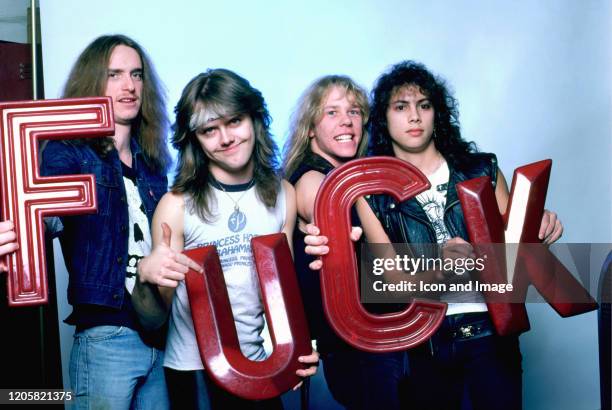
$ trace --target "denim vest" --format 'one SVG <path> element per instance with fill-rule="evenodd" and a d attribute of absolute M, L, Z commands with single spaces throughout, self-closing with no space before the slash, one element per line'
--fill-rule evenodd
<path fill-rule="evenodd" d="M 382 224 L 392 243 L 410 243 L 413 250 L 417 255 L 424 255 L 430 257 L 437 256 L 431 254 L 436 247 L 419 245 L 426 244 L 436 244 L 436 237 L 432 225 L 422 208 L 415 198 L 399 203 L 393 198 L 387 195 L 373 195 L 368 198 L 370 206 Z M 464 218 L 455 185 L 460 182 L 483 176 L 490 176 L 494 190 L 495 189 L 497 174 L 497 160 L 495 154 L 481 153 L 471 154 L 465 166 L 460 170 L 447 159 L 450 173 L 444 216 L 445 224 L 451 237 L 460 237 L 469 242 L 468 234 L 464 222 Z"/>
<path fill-rule="evenodd" d="M 43 176 L 82 174 L 91 174 L 95 176 L 98 213 L 60 217 L 64 228 L 60 240 L 67 269 L 69 273 L 68 300 L 71 305 L 89 304 L 120 308 L 124 302 L 126 269 L 128 258 L 128 247 L 129 223 L 127 199 L 118 152 L 114 149 L 102 158 L 89 145 L 70 142 L 50 141 L 44 149 L 41 170 Z M 132 167 L 137 176 L 138 189 L 150 224 L 157 204 L 167 190 L 167 176 L 149 166 L 135 138 L 131 138 L 131 149 L 133 157 Z"/>

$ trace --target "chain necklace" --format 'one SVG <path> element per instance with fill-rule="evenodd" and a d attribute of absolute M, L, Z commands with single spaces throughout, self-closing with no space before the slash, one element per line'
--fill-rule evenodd
<path fill-rule="evenodd" d="M 219 189 L 233 202 L 234 206 L 234 210 L 230 216 L 229 216 L 227 224 L 229 229 L 233 232 L 237 232 L 242 230 L 246 225 L 247 220 L 246 216 L 240 209 L 239 202 L 246 194 L 255 182 L 253 178 L 248 184 L 244 191 L 236 201 L 226 190 L 220 182 L 213 180 L 215 184 L 214 185 Z"/>

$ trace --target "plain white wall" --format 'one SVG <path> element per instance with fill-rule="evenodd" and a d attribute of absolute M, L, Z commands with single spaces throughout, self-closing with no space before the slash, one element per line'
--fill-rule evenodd
<path fill-rule="evenodd" d="M 318 76 L 333 73 L 346 73 L 368 88 L 385 67 L 404 59 L 417 59 L 447 79 L 459 101 L 463 136 L 478 143 L 481 150 L 497 153 L 502 171 L 509 180 L 515 167 L 548 157 L 554 160 L 547 205 L 559 213 L 565 225 L 564 242 L 612 242 L 611 178 L 612 22 L 610 2 L 604 0 L 480 1 L 446 1 L 426 2 L 403 0 L 376 2 L 360 0 L 331 2 L 318 0 L 293 4 L 285 1 L 251 2 L 224 2 L 177 0 L 171 2 L 107 0 L 99 3 L 70 0 L 40 0 L 46 98 L 57 98 L 77 54 L 97 36 L 110 33 L 125 33 L 140 42 L 149 53 L 169 91 L 169 113 L 188 80 L 206 68 L 223 67 L 237 71 L 263 92 L 274 120 L 272 129 L 281 146 L 284 141 L 289 115 L 301 91 Z M 546 305 L 529 306 L 533 330 L 522 336 L 525 409 L 599 409 L 596 318 L 593 313 L 562 320 Z M 72 328 L 62 325 L 63 347 L 67 352 L 71 343 Z M 313 403 L 320 409 L 327 397 L 315 385 Z M 58 271 L 58 291 L 66 288 L 65 272 Z M 66 318 L 69 309 L 64 302 L 59 320 Z"/>

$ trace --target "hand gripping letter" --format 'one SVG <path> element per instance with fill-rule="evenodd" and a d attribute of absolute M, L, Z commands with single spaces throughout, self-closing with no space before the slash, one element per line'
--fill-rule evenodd
<path fill-rule="evenodd" d="M 383 193 L 391 195 L 398 201 L 404 201 L 416 195 L 429 187 L 429 181 L 417 168 L 401 160 L 388 157 L 372 157 L 351 161 L 333 170 L 326 178 L 320 188 L 315 201 L 315 224 L 320 228 L 321 234 L 327 236 L 332 244 L 329 254 L 322 256 L 323 266 L 320 273 L 323 305 L 328 321 L 337 334 L 349 344 L 359 349 L 372 352 L 391 352 L 413 347 L 427 340 L 439 326 L 445 315 L 446 304 L 426 301 L 413 301 L 405 311 L 389 314 L 372 314 L 366 311 L 360 303 L 358 275 L 356 257 L 349 234 L 351 228 L 350 213 L 351 207 L 360 196 L 376 193 Z"/>
<path fill-rule="evenodd" d="M 284 234 L 272 234 L 252 238 L 251 243 L 265 310 L 265 314 L 273 345 L 273 352 L 266 360 L 256 362 L 247 359 L 241 352 L 227 290 L 219 258 L 214 245 L 183 252 L 204 267 L 204 274 L 190 270 L 185 278 L 196 335 L 202 361 L 214 381 L 232 394 L 251 400 L 261 400 L 278 396 L 299 383 L 301 379 L 294 373 L 303 366 L 297 360 L 299 356 L 310 354 L 312 350 L 296 276 L 287 240 Z"/>
<path fill-rule="evenodd" d="M 552 162 L 551 160 L 543 160 L 516 169 L 513 178 L 508 208 L 504 215 L 500 215 L 490 178 L 486 177 L 477 178 L 457 184 L 457 191 L 462 207 L 470 240 L 480 254 L 486 254 L 488 258 L 481 276 L 483 281 L 493 284 L 509 283 L 514 285 L 514 291 L 504 294 L 489 292 L 485 293 L 490 314 L 497 331 L 501 336 L 520 332 L 530 329 L 524 302 L 528 286 L 532 283 L 552 307 L 563 317 L 579 314 L 597 308 L 594 300 L 582 286 L 545 246 L 540 244 L 538 233 L 543 213 Z M 492 245 L 501 243 L 518 245 L 502 247 Z"/>

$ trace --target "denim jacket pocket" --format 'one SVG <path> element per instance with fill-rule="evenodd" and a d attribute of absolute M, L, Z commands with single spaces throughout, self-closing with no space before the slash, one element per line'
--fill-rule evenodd
<path fill-rule="evenodd" d="M 83 173 L 89 174 L 93 174 L 95 177 L 98 205 L 98 215 L 109 215 L 111 210 L 112 200 L 112 195 L 119 195 L 119 182 L 112 167 L 109 166 L 100 162 L 91 162 L 85 161 L 82 165 L 83 169 Z"/>

